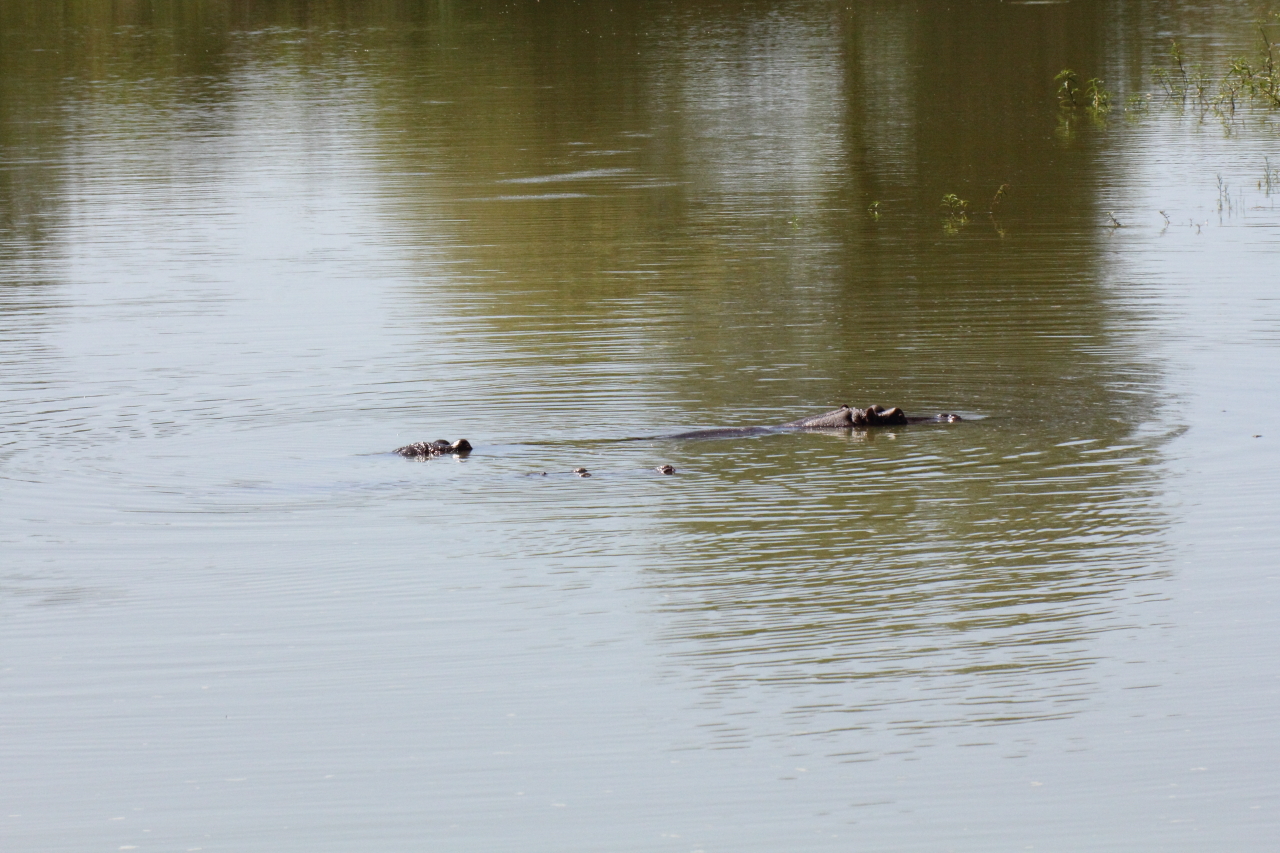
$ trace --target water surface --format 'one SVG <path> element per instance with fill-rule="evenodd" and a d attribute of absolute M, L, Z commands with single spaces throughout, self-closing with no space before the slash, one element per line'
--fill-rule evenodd
<path fill-rule="evenodd" d="M 1156 76 L 1174 35 L 1206 70 L 1258 48 L 1252 8 L 1234 4 L 779 4 L 112 4 L 87 1 L 0 9 L 0 542 L 0 779 L 8 794 L 2 836 L 11 850 L 974 850 L 1271 850 L 1277 836 L 1274 510 L 1276 390 L 1277 112 L 1242 107 L 1232 116 L 1163 97 Z M 779 423 L 843 403 L 962 413 L 961 424 L 691 441 L 619 441 L 707 427 Z M 1108 81 L 1115 107 L 1104 115 L 1058 109 L 1052 77 L 1065 66 Z M 386 452 L 409 441 L 466 437 L 477 447 L 469 458 L 409 462 Z M 939 199 L 950 192 L 970 201 L 970 216 L 946 216 Z"/>

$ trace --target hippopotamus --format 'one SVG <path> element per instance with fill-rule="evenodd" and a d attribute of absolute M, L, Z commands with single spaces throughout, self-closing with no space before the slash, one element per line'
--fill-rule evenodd
<path fill-rule="evenodd" d="M 774 426 L 728 428 L 699 430 L 649 438 L 668 439 L 697 439 L 760 435 L 779 432 L 806 430 L 860 429 L 873 427 L 927 423 L 950 423 L 962 420 L 959 415 L 947 413 L 930 416 L 908 416 L 900 407 L 886 409 L 876 404 L 863 409 L 852 408 L 846 404 L 835 410 Z M 465 438 L 451 443 L 445 440 L 430 442 L 418 442 L 398 448 L 393 452 L 407 458 L 424 459 L 447 455 L 465 456 L 471 452 L 472 446 Z M 658 469 L 661 473 L 675 473 L 662 470 L 670 466 L 663 466 Z M 584 470 L 578 476 L 588 476 Z"/>
<path fill-rule="evenodd" d="M 960 416 L 948 413 L 931 416 L 908 416 L 899 406 L 887 410 L 879 405 L 873 405 L 864 409 L 852 408 L 846 404 L 835 410 L 824 414 L 800 419 L 780 425 L 777 429 L 818 429 L 884 426 L 931 422 L 956 422 L 961 420 Z"/>
<path fill-rule="evenodd" d="M 800 419 L 775 426 L 729 428 L 698 430 L 659 437 L 666 439 L 712 438 L 757 435 L 788 431 L 849 429 L 924 423 L 949 423 L 963 420 L 959 415 L 947 413 L 930 416 L 909 416 L 900 408 L 885 409 L 877 404 L 864 409 L 852 408 L 846 404 L 833 411 Z"/>
<path fill-rule="evenodd" d="M 465 439 L 460 439 L 451 443 L 445 440 L 437 440 L 433 442 L 417 442 L 398 448 L 394 452 L 404 457 L 422 459 L 446 455 L 465 456 L 471 452 L 473 446 Z"/>

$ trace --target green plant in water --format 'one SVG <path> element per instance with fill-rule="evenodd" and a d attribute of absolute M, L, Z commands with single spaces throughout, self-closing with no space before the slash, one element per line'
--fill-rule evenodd
<path fill-rule="evenodd" d="M 1262 62 L 1262 72 L 1259 76 L 1260 88 L 1260 93 L 1269 101 L 1271 106 L 1280 106 L 1280 73 L 1277 72 L 1272 43 L 1264 25 L 1259 22 L 1258 27 L 1262 43 L 1260 55 Z M 1280 17 L 1280 13 L 1277 13 L 1276 17 Z"/>
<path fill-rule="evenodd" d="M 1187 74 L 1184 63 L 1185 54 L 1176 39 L 1171 39 L 1171 44 L 1170 53 L 1171 57 L 1175 62 L 1181 75 L 1185 78 Z"/>
<path fill-rule="evenodd" d="M 970 205 L 968 201 L 960 198 L 953 193 L 948 193 L 941 199 L 941 206 L 945 216 L 943 224 L 944 230 L 949 234 L 955 234 L 963 227 L 968 224 L 968 213 Z"/>
<path fill-rule="evenodd" d="M 1155 73 L 1155 79 L 1170 99 L 1184 99 L 1189 85 L 1188 80 L 1188 73 L 1184 62 L 1185 54 L 1176 39 L 1172 39 L 1170 46 L 1170 56 L 1176 66 L 1176 69 L 1158 69 Z"/>
<path fill-rule="evenodd" d="M 1131 93 L 1126 100 L 1125 105 L 1125 111 L 1133 113 L 1138 113 L 1147 111 L 1150 105 L 1150 94 L 1139 93 Z"/>
<path fill-rule="evenodd" d="M 1112 94 L 1104 87 L 1104 81 L 1099 78 L 1090 78 L 1081 86 L 1078 75 L 1071 69 L 1064 69 L 1054 79 L 1058 83 L 1057 96 L 1066 135 L 1071 136 L 1072 117 L 1082 108 L 1094 121 L 1100 121 L 1102 115 L 1110 110 Z"/>
<path fill-rule="evenodd" d="M 1258 28 L 1262 44 L 1254 61 L 1242 57 L 1234 60 L 1227 73 L 1227 80 L 1233 80 L 1239 89 L 1248 92 L 1250 96 L 1272 107 L 1280 107 L 1280 72 L 1277 68 L 1274 53 L 1274 47 L 1264 24 L 1260 22 Z"/>
<path fill-rule="evenodd" d="M 1267 197 L 1270 197 L 1280 183 L 1280 170 L 1273 170 L 1269 161 L 1269 157 L 1264 157 L 1264 172 L 1263 179 L 1257 183 L 1259 190 L 1263 191 Z"/>
<path fill-rule="evenodd" d="M 1086 82 L 1085 91 L 1085 106 L 1096 114 L 1110 110 L 1111 93 L 1103 87 L 1103 81 L 1098 78 L 1092 78 Z"/>
<path fill-rule="evenodd" d="M 1074 109 L 1078 106 L 1077 97 L 1079 90 L 1079 78 L 1072 69 L 1063 69 L 1055 78 L 1055 82 L 1058 83 L 1057 95 L 1060 107 L 1067 109 Z"/>
<path fill-rule="evenodd" d="M 1258 22 L 1257 27 L 1261 43 L 1254 55 L 1239 57 L 1231 61 L 1222 77 L 1218 79 L 1197 66 L 1188 64 L 1184 50 L 1175 39 L 1170 46 L 1171 67 L 1156 69 L 1153 76 L 1170 100 L 1198 106 L 1203 114 L 1211 112 L 1221 118 L 1230 133 L 1230 124 L 1241 105 L 1275 109 L 1280 108 L 1280 71 L 1275 54 L 1275 48 L 1265 22 Z"/>
<path fill-rule="evenodd" d="M 960 198 L 952 192 L 943 196 L 941 206 L 948 217 L 959 219 L 966 219 L 969 207 L 969 202 Z"/>

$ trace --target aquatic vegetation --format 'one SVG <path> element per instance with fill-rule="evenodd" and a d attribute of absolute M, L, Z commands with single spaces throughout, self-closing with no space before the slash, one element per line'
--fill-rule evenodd
<path fill-rule="evenodd" d="M 1085 91 L 1085 107 L 1096 113 L 1104 112 L 1110 109 L 1111 93 L 1103 87 L 1103 81 L 1097 78 L 1092 78 L 1086 82 Z"/>
<path fill-rule="evenodd" d="M 1247 94 L 1250 98 L 1273 108 L 1280 107 L 1280 72 L 1275 63 L 1274 46 L 1264 24 L 1258 23 L 1261 45 L 1252 62 L 1244 57 L 1233 60 L 1224 83 L 1224 89 L 1231 80 L 1239 85 L 1232 88 L 1232 92 L 1241 91 Z"/>
<path fill-rule="evenodd" d="M 967 218 L 967 214 L 970 205 L 968 201 L 960 198 L 953 193 L 948 193 L 942 197 L 941 205 L 944 211 L 949 217 L 960 218 Z"/>
<path fill-rule="evenodd" d="M 1007 232 L 1002 226 L 998 217 L 1001 204 L 1007 196 L 1012 187 L 1007 183 L 1002 183 L 992 198 L 988 208 L 988 217 L 996 234 L 1002 238 L 1007 237 Z"/>
<path fill-rule="evenodd" d="M 1241 107 L 1280 109 L 1280 66 L 1277 62 L 1275 44 L 1265 22 L 1258 22 L 1259 41 L 1254 55 L 1234 58 L 1224 71 L 1216 76 L 1197 64 L 1191 63 L 1182 44 L 1176 38 L 1170 41 L 1167 66 L 1154 69 L 1152 75 L 1159 93 L 1133 93 L 1124 100 L 1125 111 L 1130 114 L 1149 110 L 1158 95 L 1162 93 L 1164 102 L 1199 109 L 1202 115 L 1213 114 L 1220 118 L 1230 133 L 1232 121 Z M 1069 139 L 1073 134 L 1076 115 L 1083 114 L 1097 122 L 1111 109 L 1113 97 L 1100 78 L 1081 79 L 1075 71 L 1068 68 L 1058 73 L 1054 79 L 1060 112 L 1059 133 Z M 1272 16 L 1280 19 L 1280 12 Z"/>
<path fill-rule="evenodd" d="M 1063 69 L 1055 78 L 1059 107 L 1059 122 L 1057 133 L 1062 139 L 1069 141 L 1074 137 L 1078 119 L 1082 114 L 1093 124 L 1101 127 L 1104 123 L 1104 117 L 1111 109 L 1111 92 L 1105 88 L 1103 80 L 1096 78 L 1090 78 L 1081 85 L 1079 77 L 1073 69 Z"/>
<path fill-rule="evenodd" d="M 1264 164 L 1263 177 L 1258 183 L 1258 189 L 1264 192 L 1267 197 L 1270 197 L 1275 190 L 1280 187 L 1280 169 L 1273 169 L 1270 165 L 1269 157 L 1264 157 Z"/>
<path fill-rule="evenodd" d="M 1170 56 L 1176 65 L 1176 73 L 1171 69 L 1157 68 L 1154 75 L 1156 81 L 1161 87 L 1169 98 L 1184 98 L 1188 87 L 1189 75 L 1184 61 L 1185 55 L 1177 40 L 1171 39 Z"/>
<path fill-rule="evenodd" d="M 1123 109 L 1126 113 L 1131 114 L 1146 112 L 1150 107 L 1153 96 L 1149 93 L 1136 92 L 1131 94 L 1126 98 Z"/>
<path fill-rule="evenodd" d="M 1000 205 L 1011 189 L 1011 185 L 1003 182 L 997 190 L 991 201 L 989 208 L 988 213 L 993 216 L 997 213 Z"/>
<path fill-rule="evenodd" d="M 1071 69 L 1063 69 L 1054 79 L 1058 84 L 1057 95 L 1061 109 L 1073 111 L 1081 108 L 1096 116 L 1109 110 L 1112 95 L 1104 86 L 1104 81 L 1098 78 L 1089 78 L 1081 88 L 1078 75 Z"/>
<path fill-rule="evenodd" d="M 1078 105 L 1076 96 L 1079 90 L 1078 77 L 1072 69 L 1064 69 L 1055 78 L 1055 82 L 1059 84 L 1057 91 L 1057 95 L 1061 108 L 1073 109 Z"/>
<path fill-rule="evenodd" d="M 1152 75 L 1167 100 L 1183 106 L 1195 106 L 1205 113 L 1212 112 L 1227 121 L 1234 117 L 1239 106 L 1244 105 L 1257 108 L 1280 109 L 1280 68 L 1277 64 L 1274 43 L 1265 22 L 1258 22 L 1259 43 L 1254 55 L 1234 58 L 1220 77 L 1216 78 L 1199 66 L 1188 64 L 1183 47 L 1175 39 L 1170 42 L 1170 67 L 1156 69 Z"/>
<path fill-rule="evenodd" d="M 1221 174 L 1216 174 L 1218 193 L 1217 210 L 1220 214 L 1224 212 L 1231 213 L 1234 208 L 1229 185 L 1224 182 Z"/>
<path fill-rule="evenodd" d="M 968 224 L 968 212 L 970 208 L 969 201 L 959 198 L 955 193 L 948 193 L 942 197 L 941 204 L 944 215 L 943 229 L 949 234 L 955 234 L 963 227 Z"/>

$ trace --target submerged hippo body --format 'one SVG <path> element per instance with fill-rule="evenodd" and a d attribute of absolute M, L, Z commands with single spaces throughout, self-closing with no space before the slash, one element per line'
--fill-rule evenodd
<path fill-rule="evenodd" d="M 800 419 L 771 427 L 752 427 L 699 430 L 661 437 L 672 439 L 697 438 L 710 438 L 761 435 L 779 432 L 807 430 L 863 429 L 872 427 L 902 425 L 921 423 L 948 423 L 963 420 L 958 415 L 946 413 L 933 416 L 909 416 L 900 408 L 885 409 L 877 404 L 864 409 L 854 408 L 845 405 L 833 411 Z"/>
<path fill-rule="evenodd" d="M 876 404 L 863 409 L 843 405 L 839 409 L 774 426 L 745 427 L 698 430 L 669 435 L 627 440 L 676 439 L 702 439 L 750 436 L 802 430 L 846 430 L 923 423 L 948 423 L 960 421 L 960 415 L 946 413 L 933 416 L 908 416 L 900 407 L 886 409 Z M 472 446 L 465 438 L 451 443 L 442 439 L 432 442 L 418 442 L 398 448 L 393 452 L 407 458 L 426 459 L 448 455 L 464 457 L 472 451 Z"/>

